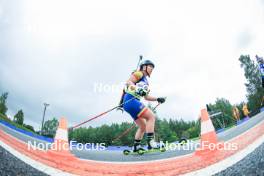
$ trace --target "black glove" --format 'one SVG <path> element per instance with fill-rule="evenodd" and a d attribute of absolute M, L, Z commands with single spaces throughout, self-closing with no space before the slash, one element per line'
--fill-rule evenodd
<path fill-rule="evenodd" d="M 164 97 L 160 97 L 158 98 L 157 99 L 158 103 L 162 103 L 161 104 L 165 102 L 166 100 L 166 98 Z"/>

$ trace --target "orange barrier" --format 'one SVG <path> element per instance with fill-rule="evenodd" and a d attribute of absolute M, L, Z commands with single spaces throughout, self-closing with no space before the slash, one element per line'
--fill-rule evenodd
<path fill-rule="evenodd" d="M 196 150 L 195 154 L 200 156 L 205 155 L 209 155 L 207 154 L 215 152 L 217 151 L 217 147 L 214 146 L 220 145 L 219 146 L 220 148 L 222 144 L 220 143 L 219 145 L 218 141 L 214 126 L 213 125 L 208 113 L 206 109 L 202 109 L 201 112 L 201 135 L 200 148 Z M 213 147 L 210 147 L 211 146 Z"/>
<path fill-rule="evenodd" d="M 54 143 L 51 145 L 51 149 L 47 151 L 47 155 L 54 161 L 58 163 L 56 164 L 60 164 L 64 161 L 70 161 L 72 162 L 77 160 L 77 158 L 70 152 L 68 140 L 68 134 L 67 121 L 65 118 L 61 118 L 59 122 L 59 124 L 58 128 L 56 132 Z"/>

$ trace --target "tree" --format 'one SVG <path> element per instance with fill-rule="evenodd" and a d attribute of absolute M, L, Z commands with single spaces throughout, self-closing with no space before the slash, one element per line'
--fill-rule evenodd
<path fill-rule="evenodd" d="M 189 135 L 189 138 L 193 138 L 198 137 L 200 133 L 200 128 L 198 120 L 196 123 L 195 121 L 195 126 L 189 128 L 187 131 Z"/>
<path fill-rule="evenodd" d="M 133 144 L 134 138 L 137 128 L 134 128 L 125 135 L 124 135 L 117 140 L 113 140 L 122 134 L 134 124 L 131 123 L 124 122 L 120 124 L 104 125 L 95 128 L 91 127 L 83 127 L 75 129 L 69 133 L 69 139 L 82 143 L 104 143 L 107 145 L 125 145 L 132 146 Z M 182 137 L 198 137 L 200 133 L 200 121 L 190 121 L 186 122 L 183 120 L 174 120 L 170 119 L 169 121 L 165 119 L 161 119 L 156 115 L 155 136 L 156 141 L 170 142 L 174 142 Z M 146 138 L 143 138 L 141 142 L 143 144 L 147 144 Z"/>
<path fill-rule="evenodd" d="M 55 118 L 51 119 L 53 120 L 49 120 L 45 121 L 43 128 L 43 135 L 51 137 L 54 137 L 56 133 L 57 128 L 59 123 L 57 119 Z"/>
<path fill-rule="evenodd" d="M 20 109 L 14 117 L 14 122 L 18 124 L 23 125 L 24 119 L 24 114 L 22 110 L 21 111 Z"/>
<path fill-rule="evenodd" d="M 248 106 L 251 112 L 252 112 L 251 115 L 252 115 L 256 114 L 261 106 L 262 97 L 264 96 L 264 91 L 262 87 L 261 78 L 261 74 L 257 64 L 252 60 L 251 60 L 249 55 L 241 55 L 239 59 L 239 60 L 241 63 L 240 67 L 244 69 L 244 75 L 247 81 L 245 84 L 247 92 Z"/>
<path fill-rule="evenodd" d="M 6 100 L 8 96 L 8 93 L 6 92 L 2 94 L 0 98 L 0 113 L 4 114 L 5 116 L 8 109 L 6 105 Z"/>
<path fill-rule="evenodd" d="M 234 124 L 234 121 L 232 111 L 232 106 L 228 99 L 222 98 L 217 98 L 215 102 L 215 104 L 209 104 L 209 106 L 212 110 L 213 113 L 221 112 L 223 114 L 218 115 L 213 118 L 212 117 L 214 126 L 217 129 L 222 128 L 221 124 L 218 123 L 222 121 L 224 127 L 230 126 Z"/>
<path fill-rule="evenodd" d="M 23 125 L 23 126 L 33 132 L 35 132 L 34 127 L 30 125 L 24 124 Z"/>

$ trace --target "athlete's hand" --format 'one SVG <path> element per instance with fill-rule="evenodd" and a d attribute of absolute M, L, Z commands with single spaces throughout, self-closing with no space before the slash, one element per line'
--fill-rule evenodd
<path fill-rule="evenodd" d="M 145 90 L 140 88 L 135 92 L 139 95 L 142 96 L 146 96 L 148 94 L 144 91 Z"/>
<path fill-rule="evenodd" d="M 165 102 L 166 101 L 166 97 L 161 97 L 157 98 L 158 103 L 162 103 L 161 104 Z"/>
<path fill-rule="evenodd" d="M 148 93 L 149 92 L 148 85 L 143 83 L 144 82 L 140 82 L 136 84 L 136 91 L 135 89 L 136 94 L 137 94 L 143 97 L 144 95 L 145 97 Z"/>

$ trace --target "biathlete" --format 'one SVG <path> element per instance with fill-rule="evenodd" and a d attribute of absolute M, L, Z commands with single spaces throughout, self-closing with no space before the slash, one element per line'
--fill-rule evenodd
<path fill-rule="evenodd" d="M 259 65 L 259 69 L 261 74 L 262 86 L 264 89 L 264 62 L 263 58 L 258 56 L 257 54 L 256 57 L 256 58 Z"/>
<path fill-rule="evenodd" d="M 134 141 L 133 152 L 137 152 L 141 148 L 140 144 L 145 132 L 146 132 L 148 149 L 156 149 L 160 147 L 158 143 L 154 139 L 155 116 L 153 112 L 139 100 L 143 97 L 148 101 L 156 101 L 159 103 L 164 103 L 166 99 L 162 97 L 157 98 L 149 95 L 149 90 L 148 88 L 149 84 L 147 79 L 151 74 L 155 66 L 153 62 L 149 60 L 146 60 L 142 62 L 141 61 L 139 70 L 132 73 L 128 81 L 127 81 L 121 101 L 123 104 L 123 108 L 134 120 L 138 127 L 136 132 Z"/>

